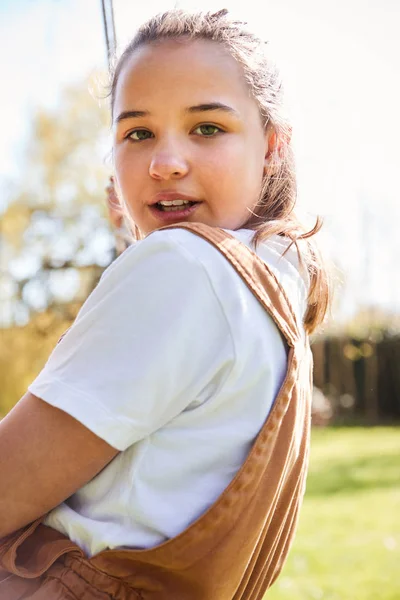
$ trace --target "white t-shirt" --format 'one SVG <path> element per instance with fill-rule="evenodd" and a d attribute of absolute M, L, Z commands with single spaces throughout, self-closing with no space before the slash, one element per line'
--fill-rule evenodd
<path fill-rule="evenodd" d="M 104 549 L 120 547 L 149 548 L 177 535 L 213 503 L 239 470 L 267 416 L 285 375 L 287 363 L 286 347 L 275 324 L 225 258 L 208 242 L 185 229 L 158 231 L 130 247 L 110 265 L 80 311 L 73 325 L 52 353 L 45 367 L 29 388 L 32 393 L 76 418 L 94 433 L 122 452 L 91 481 L 48 514 L 44 523 L 65 534 L 91 556 Z M 273 270 L 284 287 L 301 322 L 306 305 L 306 286 L 297 268 L 297 254 L 293 248 L 282 258 L 287 242 L 275 236 L 258 247 L 258 254 Z M 254 232 L 239 230 L 231 233 L 249 246 Z"/>

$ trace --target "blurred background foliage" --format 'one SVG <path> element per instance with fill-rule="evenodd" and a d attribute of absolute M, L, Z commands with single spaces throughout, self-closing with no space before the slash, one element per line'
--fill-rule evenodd
<path fill-rule="evenodd" d="M 0 238 L 1 243 L 0 302 L 0 376 L 1 386 L 0 415 L 6 413 L 25 392 L 28 385 L 41 369 L 62 332 L 70 326 L 83 302 L 97 283 L 104 269 L 115 258 L 115 241 L 108 218 L 105 189 L 110 168 L 106 166 L 105 153 L 109 132 L 109 117 L 106 103 L 98 100 L 87 90 L 96 88 L 102 74 L 94 74 L 89 80 L 85 80 L 63 90 L 56 110 L 38 108 L 33 115 L 28 139 L 22 158 L 21 176 L 13 185 L 12 196 L 1 217 Z"/>

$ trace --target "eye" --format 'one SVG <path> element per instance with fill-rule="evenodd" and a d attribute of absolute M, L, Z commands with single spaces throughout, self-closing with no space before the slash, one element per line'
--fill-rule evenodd
<path fill-rule="evenodd" d="M 202 124 L 194 129 L 193 132 L 203 137 L 215 137 L 217 133 L 222 133 L 223 131 L 222 129 L 214 125 L 210 124 Z"/>
<path fill-rule="evenodd" d="M 131 131 L 128 135 L 127 133 L 126 139 L 128 139 L 136 142 L 139 141 L 143 141 L 155 136 L 149 131 L 144 129 L 138 129 L 133 131 Z"/>

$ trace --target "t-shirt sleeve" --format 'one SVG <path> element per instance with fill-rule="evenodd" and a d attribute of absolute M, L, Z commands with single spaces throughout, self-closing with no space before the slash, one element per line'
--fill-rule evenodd
<path fill-rule="evenodd" d="M 53 351 L 43 370 L 29 387 L 29 391 L 48 403 L 65 411 L 115 448 L 122 450 L 156 430 L 204 396 L 206 389 L 219 387 L 228 375 L 233 365 L 234 352 L 231 334 L 225 315 L 202 263 L 183 246 L 171 230 L 156 232 L 125 251 L 105 272 L 98 285 L 84 304 L 74 323 Z"/>

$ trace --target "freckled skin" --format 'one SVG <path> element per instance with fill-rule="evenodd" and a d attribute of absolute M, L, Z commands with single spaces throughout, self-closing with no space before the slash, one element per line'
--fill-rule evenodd
<path fill-rule="evenodd" d="M 114 152 L 116 183 L 132 218 L 145 235 L 163 225 L 148 205 L 157 193 L 172 190 L 191 196 L 201 201 L 192 214 L 185 219 L 234 230 L 246 222 L 258 198 L 267 158 L 270 135 L 265 132 L 256 102 L 251 96 L 245 82 L 239 65 L 220 45 L 206 40 L 186 41 L 179 40 L 141 47 L 132 54 L 121 71 L 116 90 L 113 115 Z M 188 107 L 216 102 L 229 106 L 234 112 L 218 110 L 187 112 Z M 147 115 L 127 118 L 117 122 L 118 115 L 126 111 L 145 111 Z"/>

